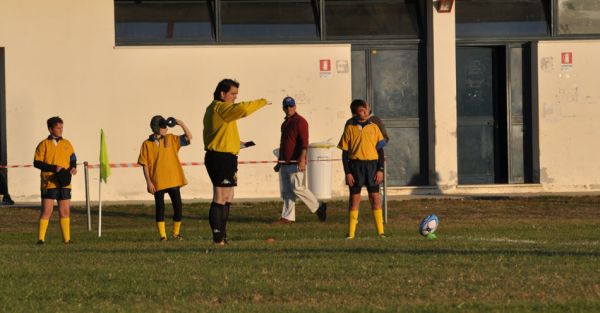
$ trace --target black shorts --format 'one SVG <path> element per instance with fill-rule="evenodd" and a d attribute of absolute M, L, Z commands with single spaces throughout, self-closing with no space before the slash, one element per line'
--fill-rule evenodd
<path fill-rule="evenodd" d="M 237 186 L 238 157 L 233 154 L 208 150 L 205 155 L 205 165 L 213 186 L 218 187 L 233 187 Z"/>
<path fill-rule="evenodd" d="M 377 165 L 378 161 L 376 160 L 363 161 L 359 160 L 350 160 L 349 163 L 350 173 L 353 175 L 355 182 L 353 186 L 349 187 L 350 191 L 350 194 L 360 194 L 362 186 L 366 186 L 368 193 L 375 193 L 379 192 L 379 185 L 375 183 L 374 179 L 376 175 L 377 171 Z"/>
<path fill-rule="evenodd" d="M 43 199 L 64 200 L 70 200 L 71 198 L 71 189 L 69 188 L 53 188 L 51 189 L 41 190 L 41 198 Z"/>

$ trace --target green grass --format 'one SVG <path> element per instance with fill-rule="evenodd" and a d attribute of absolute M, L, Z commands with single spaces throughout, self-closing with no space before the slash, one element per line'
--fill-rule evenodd
<path fill-rule="evenodd" d="M 96 231 L 87 233 L 87 220 L 83 208 L 74 207 L 72 215 L 74 245 L 66 246 L 61 243 L 56 213 L 50 223 L 46 246 L 36 246 L 38 208 L 0 207 L 0 311 L 13 312 L 49 311 L 54 312 L 173 312 L 465 312 L 600 312 L 600 197 L 542 197 L 535 198 L 448 200 L 410 200 L 390 203 L 389 220 L 385 230 L 390 238 L 376 239 L 371 213 L 363 202 L 356 241 L 346 241 L 346 203 L 330 203 L 328 222 L 322 224 L 300 204 L 297 209 L 298 216 L 295 225 L 269 225 L 279 214 L 279 203 L 234 203 L 228 228 L 233 243 L 224 247 L 212 246 L 207 219 L 208 205 L 203 203 L 185 205 L 183 229 L 186 241 L 160 243 L 155 230 L 153 206 L 108 206 L 103 209 L 103 237 L 98 239 Z M 433 212 L 442 219 L 437 240 L 429 240 L 417 234 L 417 226 L 421 218 Z M 275 243 L 265 242 L 267 237 L 275 237 Z"/>

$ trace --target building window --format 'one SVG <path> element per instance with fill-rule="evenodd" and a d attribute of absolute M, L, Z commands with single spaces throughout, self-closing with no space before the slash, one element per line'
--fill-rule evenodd
<path fill-rule="evenodd" d="M 115 0 L 115 32 L 117 45 L 138 44 L 181 44 L 214 41 L 214 11 L 210 1 L 125 1 Z"/>
<path fill-rule="evenodd" d="M 115 0 L 115 36 L 117 45 L 152 45 L 226 43 L 314 42 L 323 40 L 406 39 L 423 39 L 425 35 L 425 2 L 421 0 L 203 0 Z"/>
<path fill-rule="evenodd" d="M 600 1 L 596 0 L 558 0 L 558 34 L 563 35 L 580 34 L 578 35 L 596 34 L 600 34 Z"/>
<path fill-rule="evenodd" d="M 316 1 L 236 1 L 222 0 L 221 5 L 221 29 L 222 41 L 228 42 L 293 41 L 306 41 L 319 40 L 317 6 Z"/>
<path fill-rule="evenodd" d="M 549 21 L 550 19 L 550 0 L 505 0 L 501 1 L 493 0 L 457 0 L 456 7 L 456 37 L 510 37 L 543 36 L 550 35 Z"/>
<path fill-rule="evenodd" d="M 415 0 L 397 0 L 393 1 L 389 0 L 370 1 L 362 0 L 358 1 L 340 0 L 327 0 L 325 3 L 325 10 L 326 30 L 327 38 L 370 37 L 420 38 L 422 37 L 423 14 L 422 7 L 419 3 L 425 1 Z"/>

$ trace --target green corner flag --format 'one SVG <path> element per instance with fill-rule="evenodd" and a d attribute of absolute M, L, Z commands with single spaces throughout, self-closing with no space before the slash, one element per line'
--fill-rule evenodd
<path fill-rule="evenodd" d="M 101 129 L 100 144 L 100 179 L 107 183 L 107 179 L 111 174 L 110 163 L 109 165 L 108 154 L 103 129 Z"/>

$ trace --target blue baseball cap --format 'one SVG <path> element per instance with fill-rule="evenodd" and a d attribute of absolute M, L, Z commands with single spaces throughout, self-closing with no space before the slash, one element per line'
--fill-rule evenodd
<path fill-rule="evenodd" d="M 282 102 L 283 107 L 295 106 L 296 105 L 295 100 L 291 97 L 288 96 L 284 98 Z"/>

